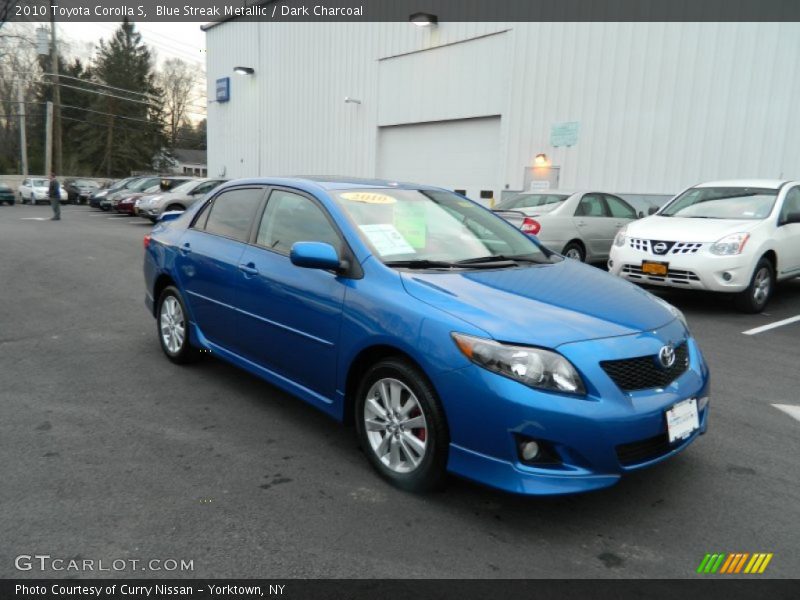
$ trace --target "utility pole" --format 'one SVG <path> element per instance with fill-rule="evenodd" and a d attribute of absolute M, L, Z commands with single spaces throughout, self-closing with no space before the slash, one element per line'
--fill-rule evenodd
<path fill-rule="evenodd" d="M 62 170 L 62 140 L 61 117 L 61 102 L 60 97 L 59 74 L 58 56 L 56 30 L 54 14 L 51 10 L 50 20 L 51 24 L 51 71 L 53 79 L 53 102 L 52 144 L 53 166 L 55 171 L 59 176 L 63 175 Z M 50 172 L 49 168 L 46 174 L 48 177 Z"/>
<path fill-rule="evenodd" d="M 46 129 L 45 152 L 45 173 L 48 177 L 52 171 L 52 159 L 53 121 L 53 103 L 47 100 L 46 107 Z"/>
<path fill-rule="evenodd" d="M 17 81 L 17 96 L 19 104 L 20 128 L 20 145 L 22 173 L 23 177 L 28 177 L 28 160 L 26 134 L 26 106 L 24 100 L 24 95 L 21 81 Z"/>

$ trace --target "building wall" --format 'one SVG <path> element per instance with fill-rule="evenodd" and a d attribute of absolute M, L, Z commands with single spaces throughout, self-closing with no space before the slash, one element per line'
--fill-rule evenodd
<path fill-rule="evenodd" d="M 209 98 L 214 99 L 214 82 L 218 77 L 231 76 L 231 102 L 209 105 L 209 174 L 229 176 L 320 174 L 371 177 L 393 171 L 377 154 L 385 127 L 418 126 L 420 148 L 436 147 L 429 135 L 448 129 L 418 124 L 448 124 L 464 118 L 500 117 L 497 138 L 490 146 L 498 158 L 492 179 L 484 184 L 498 197 L 502 190 L 519 190 L 534 156 L 544 151 L 558 168 L 560 188 L 597 187 L 624 194 L 670 194 L 699 181 L 735 177 L 800 177 L 800 23 L 443 23 L 427 30 L 404 23 L 252 23 L 232 20 L 207 31 Z M 550 146 L 551 125 L 566 121 L 580 122 L 578 143 L 569 149 Z M 462 153 L 447 154 L 426 171 L 474 170 Z M 254 76 L 233 75 L 234 66 L 253 66 Z M 345 97 L 361 100 L 361 104 L 343 102 Z"/>

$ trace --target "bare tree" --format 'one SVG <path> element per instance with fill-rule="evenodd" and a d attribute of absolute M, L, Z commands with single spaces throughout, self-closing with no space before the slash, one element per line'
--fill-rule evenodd
<path fill-rule="evenodd" d="M 171 148 L 175 148 L 179 141 L 179 133 L 182 125 L 187 119 L 188 109 L 191 101 L 190 97 L 198 81 L 198 77 L 195 69 L 184 61 L 178 58 L 171 58 L 164 61 L 159 77 L 158 85 L 164 91 L 164 112 L 166 121 L 167 135 Z"/>

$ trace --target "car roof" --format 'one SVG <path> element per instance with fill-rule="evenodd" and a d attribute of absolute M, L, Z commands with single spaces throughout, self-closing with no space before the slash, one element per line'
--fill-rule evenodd
<path fill-rule="evenodd" d="M 724 180 L 701 183 L 693 187 L 732 187 L 736 188 L 740 187 L 778 189 L 790 181 L 775 179 L 741 179 L 739 180 Z"/>
<path fill-rule="evenodd" d="M 233 180 L 228 182 L 237 184 L 244 183 L 272 185 L 305 186 L 311 185 L 327 190 L 337 190 L 361 188 L 415 189 L 428 189 L 432 190 L 443 189 L 435 186 L 381 179 L 373 179 L 339 176 L 296 176 L 292 177 L 271 177 L 251 178 L 239 180 Z"/>

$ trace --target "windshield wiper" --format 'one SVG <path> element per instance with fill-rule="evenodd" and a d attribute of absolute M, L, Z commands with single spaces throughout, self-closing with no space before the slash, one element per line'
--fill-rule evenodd
<path fill-rule="evenodd" d="M 458 265 L 476 265 L 492 263 L 521 262 L 525 262 L 541 264 L 540 260 L 522 255 L 511 256 L 507 255 L 496 255 L 492 256 L 486 256 L 462 260 L 455 263 Z"/>
<path fill-rule="evenodd" d="M 451 262 L 422 259 L 409 259 L 407 260 L 403 260 L 385 261 L 384 264 L 390 267 L 413 268 L 425 269 L 426 268 L 453 268 L 459 266 Z"/>

